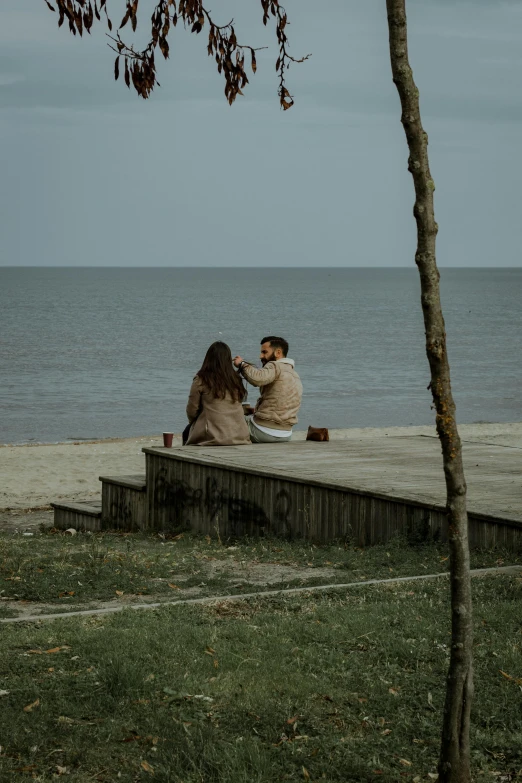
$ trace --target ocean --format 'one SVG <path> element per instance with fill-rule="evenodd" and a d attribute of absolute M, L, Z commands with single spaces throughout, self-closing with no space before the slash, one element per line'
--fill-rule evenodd
<path fill-rule="evenodd" d="M 211 342 L 222 339 L 247 360 L 258 361 L 260 339 L 270 333 L 286 337 L 305 389 L 298 427 L 379 427 L 428 424 L 435 420 L 428 389 L 429 371 L 425 353 L 417 269 L 125 268 L 20 268 L 0 267 L 0 443 L 49 443 L 85 439 L 147 435 L 184 429 L 187 392 Z M 458 422 L 519 422 L 522 417 L 522 269 L 442 269 L 441 286 Z M 258 392 L 249 386 L 249 401 L 255 400 Z"/>

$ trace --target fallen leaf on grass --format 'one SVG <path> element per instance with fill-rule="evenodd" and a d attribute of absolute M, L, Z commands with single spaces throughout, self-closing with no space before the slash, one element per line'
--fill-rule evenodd
<path fill-rule="evenodd" d="M 34 702 L 23 707 L 23 711 L 27 713 L 31 712 L 34 708 L 39 706 L 40 704 L 40 700 L 39 698 L 34 701 Z"/>
<path fill-rule="evenodd" d="M 294 716 L 290 718 L 285 722 L 289 725 L 291 725 L 295 724 L 298 719 L 299 716 L 297 715 Z"/>
<path fill-rule="evenodd" d="M 435 781 L 438 780 L 439 776 L 437 773 L 427 773 L 428 778 Z"/>
<path fill-rule="evenodd" d="M 303 766 L 302 767 L 303 775 L 305 779 L 306 780 L 310 780 L 310 775 L 307 769 Z"/>
<path fill-rule="evenodd" d="M 8 690 L 0 690 L 0 697 L 6 696 L 9 695 L 10 691 Z"/>
<path fill-rule="evenodd" d="M 212 656 L 215 654 L 215 650 L 212 647 L 208 646 L 205 649 L 205 653 Z"/>
<path fill-rule="evenodd" d="M 142 761 L 141 764 L 142 769 L 152 775 L 154 775 L 154 770 L 152 766 L 146 761 Z"/>
<path fill-rule="evenodd" d="M 522 685 L 522 678 L 517 678 L 512 676 L 508 674 L 502 670 L 499 670 L 503 677 L 512 682 L 513 682 L 517 685 Z"/>
<path fill-rule="evenodd" d="M 412 762 L 408 760 L 403 758 L 399 758 L 399 763 L 404 766 L 411 766 L 412 764 Z"/>
<path fill-rule="evenodd" d="M 388 692 L 392 695 L 396 697 L 400 695 L 399 694 L 400 687 L 390 687 L 388 690 Z"/>
<path fill-rule="evenodd" d="M 115 591 L 116 595 L 120 597 L 124 595 L 124 592 L 119 590 L 117 590 Z"/>
<path fill-rule="evenodd" d="M 75 595 L 75 591 L 63 591 L 65 592 L 60 592 L 58 597 L 60 598 L 64 598 L 71 597 Z"/>
<path fill-rule="evenodd" d="M 56 767 L 57 773 L 59 775 L 63 775 L 67 774 L 67 768 L 62 766 L 57 765 L 59 766 Z"/>
<path fill-rule="evenodd" d="M 76 719 L 65 716 L 59 716 L 56 721 L 61 724 L 72 725 L 84 725 L 89 726 L 98 724 L 103 722 L 104 718 L 99 718 L 92 720 Z"/>
<path fill-rule="evenodd" d="M 171 589 L 175 589 L 180 590 L 181 588 L 175 584 L 171 583 L 168 583 L 168 585 Z"/>
<path fill-rule="evenodd" d="M 46 654 L 54 654 L 71 648 L 66 645 L 64 646 L 60 646 L 48 649 L 49 650 L 30 649 L 27 654 L 39 654 L 37 655 Z"/>
<path fill-rule="evenodd" d="M 132 735 L 122 740 L 119 741 L 123 743 L 128 743 L 141 740 L 142 739 L 141 735 L 136 734 L 132 734 Z"/>
<path fill-rule="evenodd" d="M 386 736 L 392 733 L 392 730 L 390 729 L 386 729 L 380 733 L 384 736 Z"/>

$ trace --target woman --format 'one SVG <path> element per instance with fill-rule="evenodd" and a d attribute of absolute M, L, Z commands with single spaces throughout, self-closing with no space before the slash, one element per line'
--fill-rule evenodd
<path fill-rule="evenodd" d="M 240 375 L 233 370 L 231 350 L 225 343 L 219 341 L 212 344 L 208 350 L 201 368 L 193 380 L 186 410 L 190 428 L 186 445 L 216 446 L 250 444 L 249 430 L 243 413 L 242 402 L 245 395 L 245 390 Z"/>

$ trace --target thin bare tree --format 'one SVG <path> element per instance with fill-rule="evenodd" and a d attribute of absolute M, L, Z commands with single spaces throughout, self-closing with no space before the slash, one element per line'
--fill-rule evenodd
<path fill-rule="evenodd" d="M 472 662 L 472 610 L 465 480 L 460 437 L 458 433 L 451 387 L 445 328 L 440 299 L 439 276 L 436 260 L 436 238 L 438 230 L 434 212 L 434 183 L 429 169 L 428 138 L 421 121 L 419 98 L 408 56 L 406 0 L 386 0 L 392 73 L 402 106 L 402 121 L 409 150 L 408 168 L 413 178 L 415 193 L 414 214 L 417 226 L 417 248 L 415 259 L 420 274 L 422 307 L 425 327 L 426 349 L 431 375 L 430 387 L 436 412 L 436 426 L 441 444 L 447 494 L 452 623 L 452 643 L 443 720 L 439 773 L 440 783 L 471 783 L 469 738 L 470 714 L 473 689 Z M 217 24 L 201 0 L 159 0 L 152 13 L 150 38 L 144 49 L 138 50 L 123 40 L 121 30 L 129 23 L 134 32 L 138 22 L 139 0 L 125 0 L 125 11 L 118 28 L 114 33 L 107 0 L 44 0 L 51 11 L 58 11 L 60 27 L 66 20 L 73 35 L 89 33 L 95 21 L 104 20 L 109 31 L 110 45 L 116 53 L 114 72 L 116 80 L 122 71 L 125 84 L 146 99 L 158 84 L 156 58 L 158 50 L 166 60 L 169 56 L 169 35 L 179 23 L 196 35 L 208 29 L 208 55 L 214 59 L 218 70 L 225 78 L 225 97 L 231 105 L 249 82 L 244 57 L 249 54 L 251 72 L 256 73 L 256 48 L 238 42 L 233 20 L 222 25 Z M 276 65 L 279 102 L 284 111 L 291 108 L 294 102 L 284 80 L 290 63 L 304 61 L 309 55 L 296 59 L 290 55 L 287 33 L 288 16 L 280 0 L 260 0 L 263 25 L 274 20 L 278 50 Z"/>
<path fill-rule="evenodd" d="M 418 91 L 409 61 L 407 31 L 406 0 L 387 0 L 390 55 L 393 79 L 399 94 L 402 110 L 401 120 L 406 136 L 409 151 L 408 168 L 413 178 L 415 193 L 414 215 L 417 226 L 417 247 L 415 259 L 420 275 L 421 297 L 426 339 L 426 351 L 431 373 L 430 387 L 436 412 L 436 427 L 441 444 L 446 485 L 448 523 L 449 529 L 452 630 L 451 650 L 443 722 L 439 772 L 440 783 L 467 783 L 471 780 L 469 737 L 471 704 L 473 692 L 472 648 L 473 642 L 471 589 L 466 492 L 461 443 L 457 428 L 454 401 L 452 396 L 445 327 L 440 298 L 439 275 L 436 260 L 436 238 L 438 230 L 434 210 L 434 183 L 430 172 L 428 154 L 428 137 L 422 125 Z"/>

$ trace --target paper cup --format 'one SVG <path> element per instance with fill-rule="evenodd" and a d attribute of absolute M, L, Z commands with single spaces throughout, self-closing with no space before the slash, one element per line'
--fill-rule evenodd
<path fill-rule="evenodd" d="M 164 432 L 163 435 L 163 443 L 164 447 L 169 448 L 171 448 L 173 443 L 173 433 Z"/>

